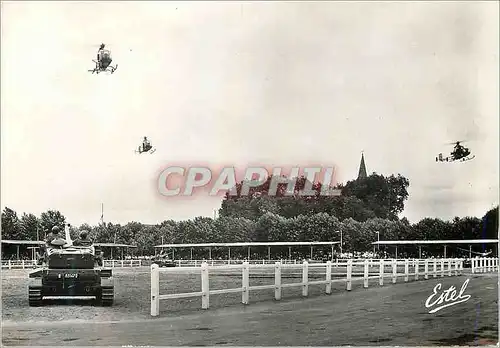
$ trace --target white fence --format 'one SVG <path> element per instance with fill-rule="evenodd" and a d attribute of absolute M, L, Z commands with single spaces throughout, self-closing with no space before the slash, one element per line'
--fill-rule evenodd
<path fill-rule="evenodd" d="M 131 259 L 127 260 L 103 260 L 103 266 L 106 267 L 116 268 L 118 267 L 122 268 L 127 267 L 141 267 L 143 263 L 143 260 L 139 259 Z"/>
<path fill-rule="evenodd" d="M 471 263 L 472 273 L 482 273 L 489 272 L 498 271 L 499 262 L 499 258 L 473 258 L 472 260 L 471 258 Z"/>
<path fill-rule="evenodd" d="M 23 269 L 32 268 L 36 267 L 36 261 L 32 260 L 2 260 L 1 267 L 3 269 Z"/>
<path fill-rule="evenodd" d="M 265 264 L 261 265 L 252 265 L 248 262 L 238 265 L 211 266 L 205 262 L 199 267 L 159 268 L 157 264 L 151 264 L 151 316 L 159 316 L 159 300 L 202 297 L 202 309 L 208 309 L 210 295 L 232 293 L 242 293 L 242 304 L 249 304 L 249 292 L 253 290 L 274 289 L 276 300 L 281 300 L 282 288 L 295 287 L 302 287 L 302 296 L 308 296 L 309 285 L 326 285 L 325 294 L 332 294 L 332 283 L 345 283 L 348 291 L 352 290 L 352 282 L 363 280 L 363 287 L 367 288 L 370 279 L 379 279 L 379 285 L 383 286 L 385 278 L 392 278 L 392 283 L 396 283 L 398 277 L 404 277 L 405 282 L 409 281 L 410 275 L 417 281 L 421 275 L 426 279 L 440 275 L 442 277 L 462 274 L 463 268 L 463 259 L 451 259 L 397 260 L 393 259 L 367 260 L 347 259 L 349 260 L 337 260 L 334 264 L 330 261 L 323 263 L 309 263 L 305 261 L 301 264 L 286 264 L 276 261 L 274 265 Z M 160 295 L 159 280 L 160 273 L 182 273 L 189 271 L 201 272 L 201 292 L 169 294 Z M 242 278 L 241 287 L 229 289 L 209 290 L 209 270 L 239 270 Z M 249 286 L 250 269 L 274 269 L 274 285 Z M 282 269 L 302 268 L 302 282 L 298 283 L 282 284 Z M 309 269 L 325 268 L 325 280 L 309 281 Z M 340 279 L 332 279 L 332 267 L 345 267 L 345 272 L 335 274 L 346 275 Z M 358 273 L 353 274 L 353 269 L 363 267 L 362 277 L 355 277 Z M 375 275 L 370 275 L 370 268 L 378 266 L 379 272 Z M 398 273 L 398 266 L 404 266 L 404 273 Z M 391 268 L 390 272 L 386 273 L 386 267 Z M 410 274 L 410 265 L 413 269 Z"/>
<path fill-rule="evenodd" d="M 277 262 L 284 264 L 302 265 L 304 260 L 276 259 L 262 259 L 258 260 L 236 259 L 203 259 L 183 260 L 179 259 L 174 261 L 177 267 L 200 267 L 205 261 L 209 266 L 228 265 L 239 265 L 247 262 L 251 265 L 273 265 Z M 338 263 L 346 262 L 347 259 L 338 259 L 332 261 L 332 265 L 338 265 Z M 372 266 L 376 265 L 372 262 L 377 262 L 378 265 L 378 260 L 374 259 L 368 259 L 371 267 Z M 317 260 L 313 260 L 309 259 L 308 262 L 311 263 L 323 263 L 323 261 Z M 405 259 L 398 259 L 398 261 L 404 262 Z M 415 259 L 409 259 L 411 264 Z"/>
<path fill-rule="evenodd" d="M 2 269 L 27 269 L 41 267 L 33 260 L 2 260 Z M 130 260 L 104 260 L 103 266 L 106 267 L 116 268 L 133 267 L 141 267 L 143 264 L 143 260 L 138 259 Z"/>

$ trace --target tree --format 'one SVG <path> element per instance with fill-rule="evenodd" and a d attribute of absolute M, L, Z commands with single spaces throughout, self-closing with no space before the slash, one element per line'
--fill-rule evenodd
<path fill-rule="evenodd" d="M 272 187 L 273 176 L 271 174 L 262 185 L 249 188 L 248 195 L 242 192 L 244 181 L 236 184 L 236 196 L 227 191 L 219 211 L 220 216 L 243 217 L 253 220 L 259 219 L 259 217 L 268 212 L 281 215 L 287 218 L 305 214 L 305 209 L 309 209 L 311 214 L 312 212 L 310 205 L 321 196 L 322 184 L 318 182 L 312 183 L 302 176 L 296 180 L 293 192 L 287 192 L 287 183 L 280 183 L 276 185 L 276 192 L 269 196 L 269 192 Z M 306 184 L 309 184 L 311 189 L 314 194 L 310 196 L 302 196 L 299 193 L 306 188 Z"/>
<path fill-rule="evenodd" d="M 134 235 L 133 243 L 138 246 L 137 250 L 138 254 L 143 255 L 155 255 L 155 250 L 154 246 L 160 244 L 160 229 L 157 225 L 155 226 L 143 226 L 143 228 Z"/>
<path fill-rule="evenodd" d="M 213 230 L 211 236 L 209 240 L 213 242 L 220 243 L 231 241 L 232 242 L 246 242 L 251 241 L 255 239 L 255 228 L 256 222 L 249 219 L 244 218 L 240 217 L 222 217 L 217 219 L 213 223 Z"/>
<path fill-rule="evenodd" d="M 392 219 L 397 221 L 397 215 L 404 210 L 404 203 L 408 196 L 407 188 L 409 187 L 409 180 L 399 174 L 396 176 L 392 175 L 388 177 L 374 173 L 366 178 L 349 181 L 342 190 L 342 196 L 354 196 L 363 201 L 368 209 L 373 211 L 377 217 Z"/>
<path fill-rule="evenodd" d="M 366 251 L 371 249 L 371 242 L 373 242 L 373 237 L 372 233 L 368 233 L 364 223 L 356 221 L 351 218 L 349 218 L 342 221 L 343 243 L 343 252 Z"/>
<path fill-rule="evenodd" d="M 39 222 L 36 216 L 32 214 L 23 213 L 23 216 L 21 217 L 20 224 L 22 239 L 29 240 L 41 240 L 44 236 L 43 232 L 39 231 L 38 227 Z"/>
<path fill-rule="evenodd" d="M 2 212 L 1 220 L 2 232 L 2 239 L 11 239 L 18 240 L 22 239 L 21 229 L 21 225 L 16 212 L 6 206 Z"/>
<path fill-rule="evenodd" d="M 178 242 L 177 238 L 178 238 L 177 234 L 175 233 L 177 228 L 177 224 L 175 221 L 171 220 L 166 221 L 168 220 L 162 222 L 162 223 L 158 225 L 159 229 L 159 238 L 160 238 L 159 242 L 163 244 L 173 244 Z"/>
<path fill-rule="evenodd" d="M 479 238 L 486 239 L 498 239 L 499 209 L 498 204 L 495 208 L 491 209 L 483 216 L 482 220 L 482 224 L 481 237 Z"/>
<path fill-rule="evenodd" d="M 375 218 L 376 216 L 375 212 L 367 207 L 367 205 L 360 199 L 356 197 L 352 196 L 348 196 L 342 197 L 343 196 L 330 199 L 332 201 L 333 205 L 331 213 L 336 216 L 342 221 L 345 219 L 350 218 L 354 219 L 356 221 L 363 222 L 371 218 Z"/>
<path fill-rule="evenodd" d="M 266 212 L 274 213 L 278 213 L 279 211 L 276 201 L 273 197 L 265 196 L 254 197 L 248 196 L 243 196 L 237 199 L 224 199 L 219 210 L 219 217 L 240 217 L 252 220 L 256 220 Z"/>
<path fill-rule="evenodd" d="M 283 234 L 286 219 L 279 215 L 269 212 L 267 212 L 258 219 L 256 223 L 254 241 L 258 242 L 277 241 L 281 239 Z"/>
<path fill-rule="evenodd" d="M 45 234 L 49 234 L 52 229 L 52 228 L 56 226 L 60 228 L 61 231 L 64 231 L 66 218 L 58 211 L 54 210 L 49 210 L 49 211 L 42 213 L 40 217 L 40 225 Z"/>
<path fill-rule="evenodd" d="M 446 238 L 453 239 L 477 239 L 481 238 L 481 223 L 482 223 L 481 219 L 473 217 L 462 217 L 464 218 L 455 217 L 453 221 L 453 228 L 451 234 Z"/>

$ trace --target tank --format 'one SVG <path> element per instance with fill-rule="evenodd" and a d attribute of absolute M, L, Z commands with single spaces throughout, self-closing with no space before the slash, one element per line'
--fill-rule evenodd
<path fill-rule="evenodd" d="M 50 245 L 46 245 L 46 249 L 39 262 L 42 267 L 29 273 L 30 283 L 28 287 L 29 306 L 41 306 L 44 299 L 93 299 L 103 306 L 112 306 L 114 299 L 114 283 L 112 275 L 112 269 L 102 267 L 102 260 L 99 253 L 96 253 L 94 245 L 80 246 L 73 245 L 69 235 L 69 229 L 66 227 L 66 238 L 53 240 Z"/>
<path fill-rule="evenodd" d="M 158 264 L 159 267 L 176 267 L 176 265 L 175 261 L 171 259 L 166 255 L 161 254 L 154 257 L 153 258 L 153 262 L 157 264 Z"/>

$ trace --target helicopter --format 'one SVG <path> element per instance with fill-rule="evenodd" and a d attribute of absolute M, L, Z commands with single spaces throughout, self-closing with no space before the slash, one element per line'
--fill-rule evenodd
<path fill-rule="evenodd" d="M 446 145 L 455 145 L 453 151 L 451 152 L 449 157 L 443 157 L 443 153 L 439 153 L 438 157 L 436 157 L 436 162 L 451 162 L 458 161 L 463 162 L 471 160 L 476 157 L 475 156 L 475 155 L 470 156 L 471 154 L 470 150 L 467 148 L 461 145 L 460 143 L 465 141 L 458 141 L 454 143 L 449 143 Z"/>
<path fill-rule="evenodd" d="M 139 146 L 137 150 L 135 150 L 136 153 L 141 154 L 147 152 L 151 154 L 155 152 L 156 150 L 157 149 L 153 147 L 147 137 L 145 136 L 143 140 L 143 143 Z"/>
<path fill-rule="evenodd" d="M 97 65 L 94 69 L 88 71 L 90 72 L 100 74 L 98 73 L 103 72 L 110 71 L 112 74 L 117 69 L 118 65 L 114 66 L 116 67 L 111 66 L 112 59 L 110 50 L 104 49 L 105 48 L 105 44 L 101 44 L 97 54 L 97 61 L 95 60 L 92 61 Z"/>

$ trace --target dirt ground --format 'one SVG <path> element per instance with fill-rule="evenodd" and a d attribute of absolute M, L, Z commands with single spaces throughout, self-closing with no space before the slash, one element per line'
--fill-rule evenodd
<path fill-rule="evenodd" d="M 346 292 L 344 283 L 334 283 L 332 295 L 324 295 L 325 285 L 309 285 L 309 298 L 301 298 L 301 287 L 283 289 L 283 301 L 275 302 L 273 290 L 251 291 L 250 305 L 241 305 L 241 294 L 210 295 L 210 310 L 201 310 L 201 298 L 160 301 L 160 315 L 157 319 L 150 316 L 150 278 L 149 267 L 130 269 L 115 269 L 115 305 L 107 309 L 85 302 L 68 305 L 54 300 L 43 307 L 29 307 L 27 301 L 27 270 L 2 271 L 2 340 L 4 345 L 90 346 L 95 345 L 165 345 L 169 346 L 258 345 L 308 345 L 321 346 L 344 345 L 482 345 L 498 343 L 497 273 L 447 277 L 415 281 L 413 276 L 407 284 L 400 277 L 397 284 L 391 284 L 390 276 L 380 287 L 377 279 L 370 280 L 368 289 L 364 289 L 361 281 L 353 281 L 352 292 Z M 436 284 L 443 283 L 443 289 L 453 285 L 459 289 L 467 278 L 471 279 L 465 292 L 471 295 L 471 300 L 444 309 L 430 315 L 424 304 Z M 162 273 L 160 277 L 160 294 L 201 291 L 199 274 L 182 274 L 166 275 Z M 210 276 L 210 290 L 241 286 L 241 277 L 224 275 Z M 283 283 L 300 282 L 302 277 L 294 270 L 287 273 Z M 250 285 L 274 284 L 271 275 L 266 278 L 250 278 Z M 311 270 L 311 278 L 320 279 L 323 275 Z"/>

